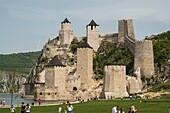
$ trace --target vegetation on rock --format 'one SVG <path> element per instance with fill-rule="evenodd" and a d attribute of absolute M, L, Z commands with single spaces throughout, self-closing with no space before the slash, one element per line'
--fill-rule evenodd
<path fill-rule="evenodd" d="M 130 52 L 125 44 L 114 44 L 110 42 L 103 40 L 98 50 L 95 55 L 94 59 L 93 60 L 93 66 L 94 72 L 96 75 L 96 79 L 101 79 L 103 77 L 104 73 L 104 66 L 109 65 L 125 65 L 127 69 L 125 70 L 127 70 L 127 74 L 131 73 L 133 69 L 134 59 L 133 55 Z"/>

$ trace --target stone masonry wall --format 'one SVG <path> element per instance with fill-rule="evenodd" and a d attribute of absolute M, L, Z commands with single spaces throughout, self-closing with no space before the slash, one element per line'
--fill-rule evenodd
<path fill-rule="evenodd" d="M 128 96 L 128 94 L 126 90 L 126 67 L 124 66 L 105 66 L 105 71 L 104 86 L 105 97 L 107 98 L 112 96 L 113 97 L 121 97 Z"/>
<path fill-rule="evenodd" d="M 140 41 L 136 41 L 135 44 L 135 57 L 134 66 L 134 70 L 138 69 L 139 66 L 141 70 L 141 76 L 147 76 L 154 75 L 154 61 L 153 52 L 153 48 L 152 41 L 146 40 L 142 40 Z"/>
<path fill-rule="evenodd" d="M 71 27 L 71 24 L 69 23 L 64 23 L 62 24 L 61 25 L 61 30 L 59 32 L 59 37 L 61 44 L 71 44 L 72 39 L 73 41 L 74 36 L 73 35 L 73 31 Z"/>
<path fill-rule="evenodd" d="M 87 26 L 86 30 L 87 29 L 86 33 L 87 31 L 87 42 L 96 52 L 97 50 L 98 49 L 100 45 L 99 32 L 99 26 L 93 26 L 92 25 L 93 29 L 91 29 L 91 26 Z"/>
<path fill-rule="evenodd" d="M 77 51 L 77 75 L 80 76 L 81 84 L 81 86 L 88 87 L 88 85 L 90 85 L 92 79 L 93 73 L 93 66 L 92 68 L 93 64 L 92 65 L 93 61 L 93 50 L 90 48 L 78 48 Z"/>
<path fill-rule="evenodd" d="M 127 35 L 132 38 L 135 38 L 135 36 L 133 24 L 133 20 L 132 19 L 128 19 L 127 22 Z"/>

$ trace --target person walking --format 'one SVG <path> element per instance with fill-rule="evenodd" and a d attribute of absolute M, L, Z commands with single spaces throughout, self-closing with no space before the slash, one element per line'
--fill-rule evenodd
<path fill-rule="evenodd" d="M 68 113 L 72 113 L 73 109 L 73 106 L 69 103 L 67 107 Z"/>
<path fill-rule="evenodd" d="M 11 113 L 15 113 L 16 108 L 12 105 L 10 109 Z"/>
<path fill-rule="evenodd" d="M 28 104 L 26 106 L 26 113 L 30 113 L 31 106 Z"/>
<path fill-rule="evenodd" d="M 25 113 L 25 111 L 26 105 L 25 107 L 24 102 L 22 102 L 21 105 L 21 113 Z"/>
<path fill-rule="evenodd" d="M 39 106 L 40 106 L 42 102 L 42 100 L 40 99 L 38 100 Z"/>

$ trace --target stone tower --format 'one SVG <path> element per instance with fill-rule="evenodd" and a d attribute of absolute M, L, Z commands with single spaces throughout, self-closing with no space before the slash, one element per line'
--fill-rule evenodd
<path fill-rule="evenodd" d="M 143 40 L 139 41 L 136 41 L 135 44 L 135 57 L 134 66 L 134 70 L 136 70 L 140 67 L 141 76 L 145 76 L 154 75 L 154 61 L 153 52 L 153 48 L 152 41 L 148 40 Z"/>
<path fill-rule="evenodd" d="M 71 27 L 71 23 L 66 17 L 65 19 L 62 23 L 61 21 L 61 28 L 59 32 L 59 38 L 60 42 L 62 45 L 65 44 L 71 44 L 72 39 L 73 41 L 74 36 L 73 35 L 73 31 Z"/>
<path fill-rule="evenodd" d="M 86 27 L 87 33 L 87 42 L 96 52 L 99 47 L 100 42 L 99 37 L 99 25 L 94 22 L 96 21 L 92 20 Z"/>
<path fill-rule="evenodd" d="M 87 88 L 88 88 L 88 85 L 89 87 L 92 79 L 93 73 L 93 50 L 91 46 L 85 41 L 78 47 L 77 52 L 77 75 L 80 76 L 81 84 L 82 87 Z"/>
<path fill-rule="evenodd" d="M 135 38 L 134 28 L 133 24 L 133 20 L 131 19 L 127 19 L 127 35 L 132 38 Z"/>
<path fill-rule="evenodd" d="M 125 36 L 128 36 L 132 38 L 135 38 L 135 36 L 133 24 L 133 20 L 131 19 L 123 20 L 125 19 L 121 20 L 118 20 L 118 43 L 124 43 Z"/>
<path fill-rule="evenodd" d="M 66 72 L 65 66 L 59 61 L 58 56 L 55 56 L 47 65 L 45 69 L 45 76 L 46 74 L 45 79 L 45 86 L 50 87 L 58 87 L 58 91 L 61 92 L 65 90 L 65 86 Z"/>
<path fill-rule="evenodd" d="M 116 66 L 110 65 L 112 66 L 105 66 L 105 70 L 104 85 L 104 93 L 106 98 L 117 97 L 121 97 L 128 96 L 128 94 L 126 90 L 126 67 L 124 66 Z"/>

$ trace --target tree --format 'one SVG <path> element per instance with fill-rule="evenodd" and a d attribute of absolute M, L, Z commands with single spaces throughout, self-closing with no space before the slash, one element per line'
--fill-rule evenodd
<path fill-rule="evenodd" d="M 9 72 L 6 77 L 6 82 L 5 87 L 6 85 L 6 91 L 11 94 L 11 104 L 12 106 L 13 99 L 13 95 L 14 93 L 18 93 L 22 86 L 21 84 L 22 78 L 22 76 L 16 71 L 12 71 L 14 72 Z"/>

